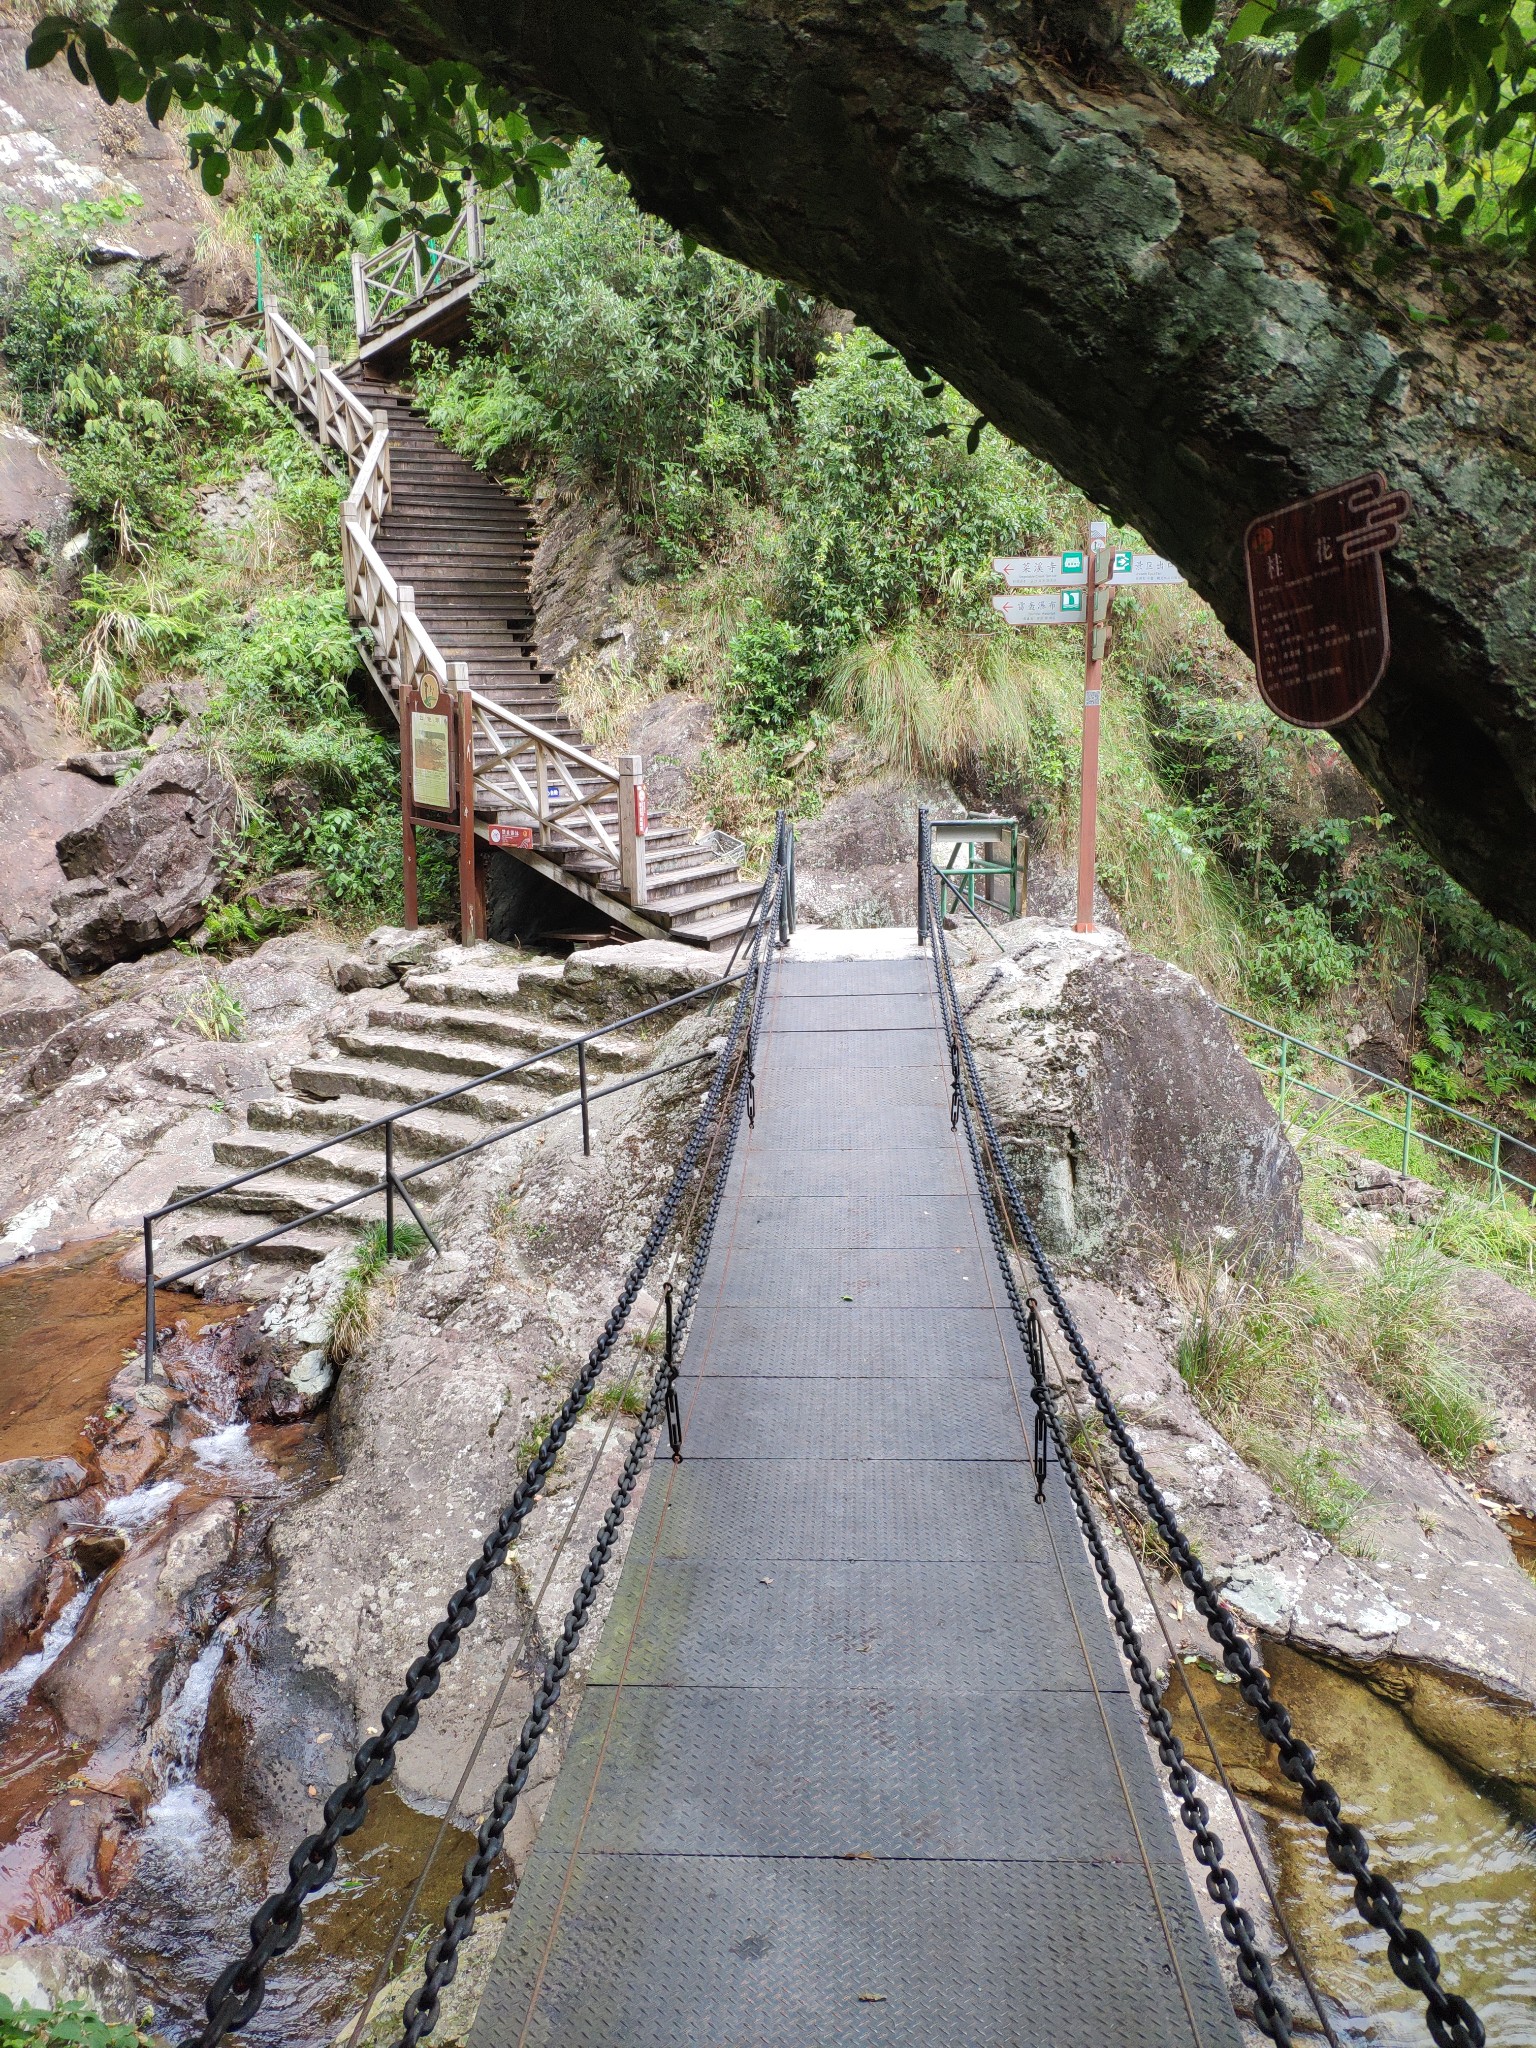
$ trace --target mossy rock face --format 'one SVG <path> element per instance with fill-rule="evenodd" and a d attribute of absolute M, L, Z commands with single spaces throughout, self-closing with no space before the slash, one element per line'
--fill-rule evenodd
<path fill-rule="evenodd" d="M 982 1074 L 1005 1144 L 1049 1255 L 1073 1269 L 1115 1278 L 1129 1261 L 1147 1266 L 1210 1247 L 1288 1264 L 1301 1238 L 1300 1165 L 1249 1063 L 1237 1047 L 1222 1013 L 1192 976 L 1136 953 L 1115 933 L 1080 934 L 1043 920 L 1025 919 L 998 933 L 1013 961 L 990 966 L 984 957 L 961 977 L 963 1003 L 987 989 L 970 1020 Z"/>

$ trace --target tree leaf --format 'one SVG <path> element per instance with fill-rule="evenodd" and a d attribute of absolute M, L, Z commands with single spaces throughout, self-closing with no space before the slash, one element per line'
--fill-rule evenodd
<path fill-rule="evenodd" d="M 1226 41 L 1230 44 L 1238 44 L 1252 37 L 1267 34 L 1267 27 L 1273 11 L 1267 0 L 1246 0 L 1246 4 L 1241 8 L 1228 31 Z"/>
<path fill-rule="evenodd" d="M 1293 83 L 1299 91 L 1309 91 L 1323 79 L 1332 61 L 1334 44 L 1331 27 L 1325 24 L 1308 34 L 1297 49 L 1293 64 Z"/>
<path fill-rule="evenodd" d="M 1180 0 L 1180 24 L 1185 36 L 1191 40 L 1197 40 L 1205 35 L 1211 27 L 1215 14 L 1215 0 Z"/>

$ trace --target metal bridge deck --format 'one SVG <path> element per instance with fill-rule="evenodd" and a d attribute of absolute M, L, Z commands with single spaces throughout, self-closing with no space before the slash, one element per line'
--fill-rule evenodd
<path fill-rule="evenodd" d="M 1236 2048 L 1238 2033 L 1199 1919 L 1069 1501 L 1054 1474 L 1044 1509 L 1032 1499 L 1027 1380 L 964 1157 L 948 1126 L 948 1069 L 926 961 L 798 962 L 779 964 L 759 1066 L 757 1126 L 738 1148 L 680 1384 L 686 1458 L 656 1463 L 567 1756 L 471 2038 L 471 2048 L 613 2048 L 613 2044 L 1018 2048 Z"/>

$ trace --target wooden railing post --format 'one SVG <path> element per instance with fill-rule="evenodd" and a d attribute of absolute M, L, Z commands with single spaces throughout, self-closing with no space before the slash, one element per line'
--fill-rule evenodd
<path fill-rule="evenodd" d="M 366 339 L 370 329 L 370 318 L 365 259 L 362 251 L 354 251 L 351 260 L 352 279 L 354 303 L 354 320 L 356 335 L 360 341 Z"/>
<path fill-rule="evenodd" d="M 478 267 L 483 259 L 483 233 L 478 200 L 478 191 L 474 178 L 466 180 L 464 213 L 466 228 L 466 253 L 470 262 Z"/>
<path fill-rule="evenodd" d="M 275 310 L 270 292 L 266 296 L 263 309 L 263 326 L 268 383 L 272 396 L 276 398 L 280 390 L 279 367 L 280 344 L 273 316 Z"/>
<path fill-rule="evenodd" d="M 483 881 L 475 830 L 474 720 L 468 665 L 462 662 L 448 663 L 448 689 L 454 701 L 457 748 L 458 852 L 461 944 L 476 945 L 486 938 L 486 914 Z"/>
<path fill-rule="evenodd" d="M 648 824 L 642 758 L 639 754 L 625 754 L 618 757 L 618 815 L 621 887 L 631 907 L 640 907 L 646 902 L 645 839 Z"/>
<path fill-rule="evenodd" d="M 410 625 L 415 619 L 415 599 L 414 586 L 401 583 L 398 587 L 398 615 L 395 653 L 397 689 L 402 688 L 407 681 L 413 681 Z"/>
<path fill-rule="evenodd" d="M 400 735 L 404 920 L 407 929 L 414 930 L 418 927 L 418 897 L 416 831 L 414 820 L 413 766 L 411 716 L 414 703 L 414 692 L 403 684 L 398 690 L 397 707 L 400 724 Z"/>
<path fill-rule="evenodd" d="M 315 386 L 314 407 L 317 437 L 323 445 L 328 437 L 330 397 L 326 376 L 330 363 L 329 348 L 324 342 L 316 342 L 313 346 L 315 370 Z"/>

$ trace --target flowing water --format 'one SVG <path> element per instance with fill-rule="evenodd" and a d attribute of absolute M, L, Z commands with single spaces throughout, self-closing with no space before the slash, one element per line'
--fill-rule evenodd
<path fill-rule="evenodd" d="M 1375 1866 L 1399 1888 L 1409 1917 L 1424 1930 L 1442 1958 L 1444 1982 L 1470 1999 L 1486 2024 L 1489 2048 L 1536 2048 L 1536 1828 L 1423 1742 L 1400 1712 L 1356 1679 L 1283 1647 L 1267 1645 L 1264 1656 L 1279 1695 L 1318 1754 L 1320 1772 L 1338 1788 L 1346 1814 L 1364 1826 Z M 1302 1816 L 1294 1789 L 1282 1777 L 1236 1689 L 1198 1667 L 1185 1667 L 1237 1791 L 1258 1803 L 1278 1868 L 1280 1895 L 1300 1945 L 1323 1989 L 1374 2026 L 1353 2038 L 1417 2048 L 1427 2040 L 1421 2002 L 1390 1973 L 1383 1938 L 1358 1921 L 1348 1884 L 1327 1862 L 1318 1830 Z M 1209 1773 L 1210 1758 L 1181 1686 L 1174 1680 L 1165 1699 L 1192 1762 Z"/>
<path fill-rule="evenodd" d="M 236 1843 L 197 1777 L 197 1760 L 225 1637 L 243 1614 L 271 1597 L 270 1570 L 262 1553 L 233 1569 L 222 1590 L 226 1619 L 173 1684 L 153 1731 L 160 1790 L 149 1806 L 121 1887 L 108 1902 L 55 1928 L 58 1938 L 114 1957 L 132 1970 L 170 2039 L 187 2039 L 207 1985 L 243 1943 L 251 1912 L 282 1875 L 293 1842 Z M 83 1426 L 107 1401 L 109 1386 L 142 1331 L 142 1293 L 117 1275 L 120 1242 L 82 1247 L 0 1273 L 0 1352 L 7 1364 L 0 1400 L 0 1459 L 91 1454 Z M 386 1787 L 372 1797 L 370 1820 L 344 1847 L 336 1881 L 310 1905 L 300 1944 L 274 1967 L 266 2006 L 241 2038 L 252 2048 L 318 2048 L 354 2009 L 432 1844 L 438 1822 L 411 1809 Z M 136 1547 L 156 1539 L 169 1516 L 181 1519 L 223 1496 L 268 1519 L 325 1485 L 333 1471 L 324 1417 L 313 1422 L 275 1426 L 212 1423 L 195 1441 L 177 1444 L 161 1471 L 135 1492 L 107 1500 L 102 1514 Z M 88 1617 L 94 1585 L 75 1594 L 31 1654 L 0 1675 L 0 1950 L 10 1909 L 25 1898 L 43 1851 L 35 1820 L 84 1761 L 31 1688 Z M 422 1899 L 412 1932 L 441 1917 L 473 1841 L 469 1832 L 453 1829 Z M 241 1306 L 187 1303 L 176 1311 L 194 1330 L 238 1312 Z M 486 1898 L 486 1910 L 505 1902 L 503 1878 Z"/>

